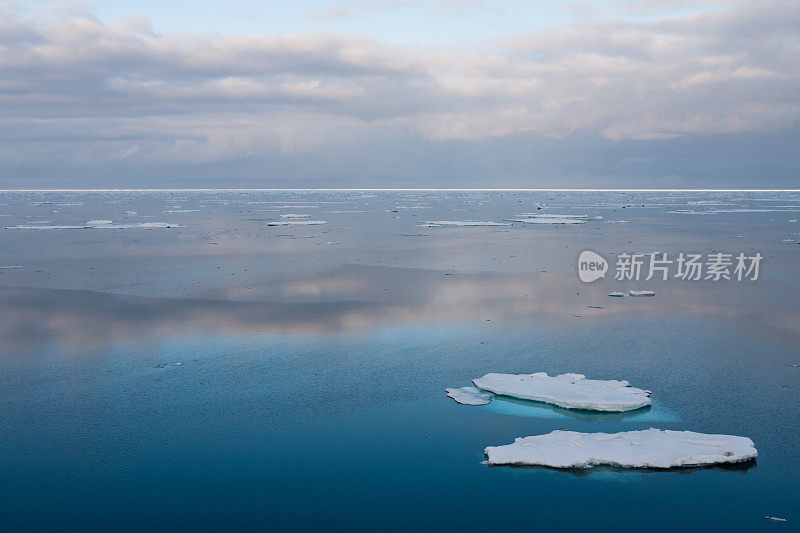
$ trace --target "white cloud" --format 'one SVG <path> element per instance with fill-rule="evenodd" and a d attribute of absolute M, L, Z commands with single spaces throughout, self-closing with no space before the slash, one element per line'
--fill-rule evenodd
<path fill-rule="evenodd" d="M 800 113 L 800 4 L 797 0 L 768 3 L 739 3 L 697 14 L 648 18 L 646 22 L 593 20 L 500 42 L 492 52 L 387 46 L 368 38 L 321 33 L 286 37 L 157 35 L 139 18 L 108 26 L 87 15 L 71 15 L 43 24 L 6 8 L 0 17 L 0 161 L 22 161 L 33 156 L 68 162 L 123 159 L 150 162 L 218 161 L 272 154 L 292 155 L 381 132 L 400 138 L 422 136 L 431 140 L 480 139 L 529 131 L 544 137 L 567 138 L 574 134 L 596 135 L 615 140 L 672 138 L 692 134 L 708 135 L 773 130 L 796 125 Z"/>

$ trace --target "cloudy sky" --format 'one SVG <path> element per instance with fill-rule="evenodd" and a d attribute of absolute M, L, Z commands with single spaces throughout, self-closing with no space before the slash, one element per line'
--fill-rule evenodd
<path fill-rule="evenodd" d="M 611 0 L 594 2 L 439 0 L 323 0 L 284 2 L 203 0 L 187 3 L 160 0 L 34 1 L 0 1 L 0 187 L 175 186 L 262 187 L 800 187 L 800 0 L 757 1 Z"/>

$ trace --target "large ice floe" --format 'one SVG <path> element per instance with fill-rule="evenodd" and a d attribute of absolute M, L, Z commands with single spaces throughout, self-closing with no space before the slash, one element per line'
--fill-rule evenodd
<path fill-rule="evenodd" d="M 754 459 L 758 455 L 753 441 L 746 437 L 697 433 L 690 431 L 659 430 L 651 428 L 647 430 L 631 431 L 616 433 L 585 433 L 557 430 L 548 434 L 518 438 L 512 444 L 486 447 L 485 454 L 489 465 L 521 465 L 557 468 L 589 468 L 601 466 L 662 469 L 742 462 Z"/>
<path fill-rule="evenodd" d="M 468 387 L 452 388 L 445 388 L 448 397 L 463 405 L 485 405 L 491 402 L 492 398 L 492 395 L 481 391 L 474 387 Z"/>
<path fill-rule="evenodd" d="M 500 395 L 552 404 L 563 408 L 615 412 L 629 411 L 651 405 L 650 391 L 631 387 L 628 381 L 608 380 L 591 380 L 580 374 L 563 374 L 552 377 L 543 372 L 531 374 L 509 374 L 489 373 L 480 378 L 473 380 L 473 384 L 479 389 Z"/>

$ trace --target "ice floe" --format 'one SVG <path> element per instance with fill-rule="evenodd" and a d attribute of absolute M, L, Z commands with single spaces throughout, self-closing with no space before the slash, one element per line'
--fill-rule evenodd
<path fill-rule="evenodd" d="M 628 381 L 608 380 L 591 380 L 580 374 L 563 374 L 553 377 L 543 372 L 531 374 L 509 374 L 489 373 L 480 378 L 473 380 L 473 384 L 479 389 L 501 395 L 547 403 L 569 409 L 580 409 L 613 412 L 629 411 L 651 405 L 650 391 L 631 387 Z"/>
<path fill-rule="evenodd" d="M 778 213 L 787 212 L 791 213 L 800 211 L 796 206 L 787 206 L 783 208 L 765 208 L 761 209 L 757 208 L 742 208 L 720 209 L 712 209 L 700 211 L 685 209 L 679 209 L 665 212 L 667 214 L 677 214 L 700 215 L 710 215 L 728 213 Z"/>
<path fill-rule="evenodd" d="M 152 222 L 128 224 L 115 224 L 109 220 L 91 220 L 81 225 L 28 225 L 6 226 L 5 229 L 32 230 L 57 230 L 80 229 L 154 229 L 175 228 L 184 227 L 178 224 L 162 222 Z"/>
<path fill-rule="evenodd" d="M 420 225 L 422 227 L 438 227 L 455 226 L 459 227 L 470 226 L 511 226 L 510 223 L 487 221 L 456 221 L 443 220 L 439 221 L 427 221 Z"/>
<path fill-rule="evenodd" d="M 452 388 L 445 388 L 448 397 L 463 405 L 485 405 L 491 402 L 492 398 L 492 395 L 483 392 L 474 387 L 468 387 Z"/>
<path fill-rule="evenodd" d="M 655 468 L 660 469 L 742 462 L 754 459 L 758 454 L 751 439 L 739 436 L 706 434 L 689 431 L 660 430 L 652 428 L 647 430 L 631 431 L 616 433 L 583 433 L 559 430 L 546 434 L 515 439 L 513 444 L 486 447 L 485 451 L 488 465 L 523 465 L 559 468 L 590 468 L 598 466 L 609 466 L 625 468 Z"/>
<path fill-rule="evenodd" d="M 272 221 L 267 223 L 268 226 L 287 226 L 310 225 L 322 225 L 327 224 L 327 221 L 313 220 L 283 220 L 279 221 Z"/>
<path fill-rule="evenodd" d="M 505 219 L 509 221 L 530 224 L 582 224 L 586 222 L 586 220 L 582 219 L 562 218 L 546 217 L 538 217 L 534 218 Z"/>
<path fill-rule="evenodd" d="M 549 214 L 525 213 L 521 217 L 506 219 L 507 221 L 531 224 L 582 224 L 586 222 L 588 215 Z"/>
<path fill-rule="evenodd" d="M 574 219 L 587 219 L 588 215 L 557 214 L 540 213 L 523 213 L 523 217 L 538 218 L 551 218 Z"/>
<path fill-rule="evenodd" d="M 655 292 L 654 291 L 646 290 L 630 290 L 629 293 L 631 297 L 650 297 L 655 296 Z"/>

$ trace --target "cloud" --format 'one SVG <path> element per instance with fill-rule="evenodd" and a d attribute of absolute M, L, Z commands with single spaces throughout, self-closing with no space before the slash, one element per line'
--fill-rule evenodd
<path fill-rule="evenodd" d="M 254 157 L 288 157 L 371 138 L 424 139 L 432 143 L 462 140 L 472 141 L 520 134 L 559 139 L 590 135 L 617 141 L 665 139 L 774 131 L 798 125 L 800 105 L 800 1 L 779 1 L 752 3 L 741 2 L 689 15 L 652 17 L 643 22 L 620 19 L 585 20 L 532 35 L 522 35 L 496 42 L 489 51 L 389 46 L 371 38 L 327 33 L 287 36 L 161 35 L 140 18 L 107 25 L 89 15 L 71 12 L 43 23 L 0 6 L 0 162 L 21 164 L 34 158 L 60 164 L 92 164 L 103 162 L 165 164 L 230 161 Z"/>

